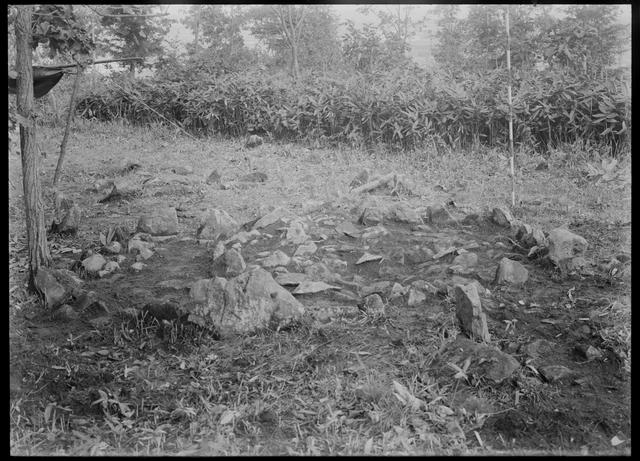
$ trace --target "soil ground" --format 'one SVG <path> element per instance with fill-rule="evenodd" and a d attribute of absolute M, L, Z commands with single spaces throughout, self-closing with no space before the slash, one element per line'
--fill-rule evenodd
<path fill-rule="evenodd" d="M 194 239 L 200 214 L 213 207 L 225 210 L 239 222 L 249 222 L 277 205 L 309 220 L 319 248 L 312 260 L 334 255 L 347 262 L 336 283 L 346 292 L 384 280 L 407 285 L 416 280 L 453 282 L 448 269 L 453 255 L 425 263 L 399 258 L 408 251 L 470 246 L 480 259 L 474 275 L 492 294 L 484 303 L 493 345 L 516 357 L 522 366 L 513 378 L 497 384 L 438 365 L 438 351 L 459 334 L 453 299 L 445 294 L 429 296 L 425 305 L 410 307 L 403 300 L 386 301 L 385 315 L 369 316 L 352 301 L 330 292 L 297 297 L 317 320 L 287 329 L 221 340 L 203 330 L 113 316 L 106 322 L 95 322 L 100 313 L 87 313 L 77 321 L 59 321 L 25 291 L 26 253 L 19 156 L 11 155 L 9 196 L 11 407 L 11 454 L 190 454 L 194 455 L 307 454 L 630 454 L 630 260 L 630 200 L 630 187 L 611 183 L 591 184 L 567 158 L 549 159 L 550 170 L 535 170 L 535 159 L 525 159 L 519 169 L 517 218 L 546 230 L 563 224 L 589 241 L 590 275 L 562 274 L 549 265 L 530 259 L 512 243 L 509 231 L 483 221 L 419 227 L 385 222 L 389 235 L 373 239 L 355 239 L 332 231 L 337 223 L 358 221 L 348 183 L 365 167 L 378 176 L 397 171 L 410 180 L 414 194 L 394 197 L 382 192 L 371 193 L 384 203 L 402 202 L 414 207 L 453 201 L 459 215 L 509 203 L 509 180 L 504 158 L 495 152 L 468 154 L 390 154 L 267 143 L 254 149 L 243 149 L 240 141 L 211 140 L 196 141 L 161 130 L 82 122 L 72 136 L 60 189 L 83 208 L 85 216 L 77 237 L 50 236 L 54 267 L 69 269 L 85 248 L 99 249 L 99 233 L 119 224 L 133 230 L 141 213 L 162 203 L 179 209 L 179 237 L 163 243 L 141 273 L 131 273 L 129 257 L 118 274 L 84 282 L 83 289 L 94 291 L 113 311 L 141 308 L 155 299 L 181 301 L 189 290 L 158 287 L 159 282 L 175 279 L 187 282 L 216 275 L 206 248 Z M 106 193 L 90 190 L 97 179 L 118 177 L 130 160 L 142 165 L 130 177 L 151 179 L 141 193 L 128 199 L 97 203 Z M 48 216 L 52 216 L 51 184 L 61 129 L 43 128 L 39 143 L 46 156 L 42 170 Z M 497 263 L 504 256 L 520 260 L 529 268 L 530 280 L 522 287 L 497 286 L 492 282 Z M 296 247 L 282 246 L 278 227 L 267 228 L 256 244 L 242 246 L 246 263 L 257 263 L 260 253 L 280 249 L 291 255 Z M 425 409 L 411 410 L 394 395 L 394 380 L 430 405 Z M 563 365 L 574 371 L 569 379 L 549 383 L 537 370 L 544 365 Z M 524 352 L 526 346 L 541 338 L 555 345 L 533 361 Z M 225 190 L 205 182 L 213 169 L 235 186 Z M 240 183 L 236 179 L 255 170 L 267 173 L 266 182 Z M 589 361 L 576 351 L 591 346 L 603 351 L 602 357 Z M 617 254 L 625 261 L 615 275 L 603 267 Z M 384 260 L 355 265 L 365 251 L 384 256 Z M 195 173 L 180 176 L 171 170 L 187 164 Z"/>

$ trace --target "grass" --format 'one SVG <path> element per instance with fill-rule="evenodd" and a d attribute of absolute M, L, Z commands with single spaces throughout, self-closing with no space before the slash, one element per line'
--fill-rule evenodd
<path fill-rule="evenodd" d="M 392 329 L 387 319 L 361 316 L 327 324 L 216 341 L 196 329 L 184 330 L 150 321 L 124 322 L 107 331 L 89 328 L 60 342 L 29 343 L 30 334 L 23 314 L 39 310 L 37 298 L 24 291 L 26 260 L 19 157 L 10 154 L 9 246 L 10 250 L 10 334 L 12 357 L 23 352 L 28 388 L 10 399 L 11 454 L 110 455 L 272 455 L 515 454 L 496 446 L 487 448 L 470 434 L 487 419 L 486 409 L 452 416 L 447 413 L 450 403 L 463 397 L 461 383 L 443 386 L 427 371 L 435 352 L 447 341 L 442 330 L 403 339 L 400 345 L 384 352 L 390 363 L 375 363 L 376 332 Z M 95 206 L 82 192 L 97 179 L 111 176 L 129 161 L 141 162 L 146 173 L 159 179 L 163 187 L 145 190 L 129 203 L 133 213 L 159 202 L 201 212 L 212 204 L 244 222 L 263 214 L 267 205 L 279 205 L 301 214 L 329 200 L 352 208 L 347 185 L 363 168 L 380 175 L 395 171 L 407 178 L 415 195 L 402 198 L 415 207 L 452 200 L 467 212 L 510 203 L 510 179 L 505 154 L 496 150 L 396 153 L 373 149 L 368 152 L 347 148 L 312 148 L 291 144 L 268 144 L 246 151 L 239 140 L 221 139 L 194 140 L 165 127 L 135 128 L 119 123 L 94 123 L 80 120 L 72 131 L 61 185 L 89 214 L 81 229 L 86 240 L 97 240 L 98 231 L 114 219 L 106 207 Z M 547 171 L 534 169 L 542 159 L 518 155 L 516 217 L 547 230 L 562 225 L 578 226 L 591 244 L 594 262 L 603 263 L 618 253 L 630 253 L 630 233 L 619 227 L 630 220 L 630 186 L 620 179 L 595 185 L 584 172 L 588 163 L 600 163 L 595 151 L 587 155 L 576 146 L 567 146 L 566 151 L 552 153 Z M 605 343 L 630 359 L 630 290 L 629 284 L 603 309 L 601 334 Z M 43 127 L 38 134 L 41 150 L 48 153 L 42 166 L 46 209 L 51 211 L 50 189 L 62 128 Z M 217 169 L 226 183 L 254 170 L 266 172 L 269 179 L 265 187 L 223 190 L 207 188 L 204 182 L 212 169 Z M 509 389 L 476 382 L 476 393 L 500 408 L 513 404 L 513 393 Z M 429 412 L 414 411 L 400 403 L 394 392 L 394 379 L 428 404 Z M 180 164 L 193 166 L 195 180 L 185 183 L 169 169 Z M 535 399 L 540 391 L 529 387 L 523 398 Z M 72 242 L 57 241 L 57 249 Z"/>

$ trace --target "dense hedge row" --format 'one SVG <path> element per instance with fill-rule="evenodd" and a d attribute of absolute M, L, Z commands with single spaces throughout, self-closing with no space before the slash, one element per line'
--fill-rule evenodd
<path fill-rule="evenodd" d="M 77 109 L 84 117 L 108 120 L 123 118 L 133 123 L 143 124 L 161 119 L 158 114 L 177 122 L 191 132 L 215 132 L 235 136 L 251 133 L 267 133 L 275 139 L 320 139 L 358 144 L 382 143 L 407 149 L 415 148 L 432 139 L 438 139 L 454 147 L 465 147 L 478 143 L 490 146 L 505 146 L 508 141 L 508 110 L 505 72 L 497 71 L 493 75 L 459 77 L 455 80 L 398 73 L 381 76 L 355 75 L 345 79 L 309 77 L 297 84 L 281 79 L 255 74 L 227 75 L 219 78 L 191 77 L 106 81 L 103 91 L 88 95 L 79 102 Z M 608 145 L 615 154 L 630 138 L 630 99 L 619 78 L 599 83 L 559 73 L 544 73 L 514 80 L 514 142 L 542 148 L 580 139 Z"/>

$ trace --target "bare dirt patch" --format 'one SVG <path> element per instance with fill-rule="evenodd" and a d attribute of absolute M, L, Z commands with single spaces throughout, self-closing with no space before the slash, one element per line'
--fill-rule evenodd
<path fill-rule="evenodd" d="M 500 182 L 476 181 L 479 171 L 461 170 L 454 180 L 434 170 L 418 171 L 419 158 L 411 165 L 391 158 L 353 157 L 340 151 L 320 151 L 268 144 L 247 151 L 228 141 L 185 145 L 186 141 L 153 139 L 152 132 L 117 130 L 110 137 L 102 124 L 76 135 L 61 189 L 85 210 L 86 216 L 77 238 L 51 238 L 55 266 L 69 269 L 78 256 L 66 250 L 99 247 L 98 233 L 115 224 L 133 228 L 141 212 L 160 203 L 179 209 L 179 237 L 160 243 L 140 273 L 130 272 L 130 257 L 114 275 L 85 281 L 82 288 L 93 292 L 113 311 L 106 323 L 95 322 L 104 312 L 88 310 L 76 320 L 58 320 L 23 292 L 19 179 L 19 161 L 10 160 L 12 182 L 19 188 L 10 193 L 10 266 L 12 391 L 11 406 L 12 453 L 265 454 L 391 454 L 527 452 L 558 453 L 628 453 L 630 449 L 630 355 L 624 356 L 624 306 L 629 306 L 629 270 L 613 275 L 596 265 L 590 275 L 562 275 L 551 266 L 525 257 L 505 230 L 480 219 L 422 226 L 384 222 L 389 234 L 371 238 L 353 238 L 335 230 L 345 220 L 361 230 L 347 186 L 364 166 L 382 175 L 395 170 L 413 180 L 415 196 L 378 195 L 387 204 L 402 202 L 414 207 L 455 200 L 454 214 L 464 215 L 489 203 L 486 190 L 500 190 Z M 201 329 L 118 315 L 157 300 L 179 302 L 188 296 L 188 282 L 217 275 L 208 250 L 194 239 L 200 213 L 213 207 L 226 210 L 240 222 L 249 222 L 277 204 L 312 222 L 309 232 L 319 249 L 308 259 L 315 264 L 332 258 L 345 262 L 335 268 L 337 291 L 297 296 L 314 320 L 286 330 L 220 340 Z M 445 289 L 457 280 L 449 269 L 455 254 L 424 258 L 425 248 L 433 254 L 446 247 L 465 248 L 479 256 L 475 271 L 463 277 L 478 281 L 492 293 L 482 297 L 493 345 L 519 360 L 520 370 L 499 385 L 480 375 L 461 373 L 440 363 L 438 352 L 460 333 L 455 317 L 455 301 Z M 546 213 L 542 225 L 569 223 L 572 230 L 588 239 L 602 264 L 619 252 L 629 253 L 627 227 L 615 221 Z M 363 306 L 363 289 L 384 281 L 407 287 L 416 282 L 446 287 L 412 308 L 405 297 L 392 299 L 384 292 L 384 313 L 374 314 Z M 143 167 L 124 175 L 147 182 L 138 195 L 98 204 L 105 193 L 89 190 L 97 179 L 122 176 L 120 169 L 132 159 Z M 265 229 L 257 243 L 241 247 L 246 263 L 260 263 L 262 253 L 279 249 L 292 256 L 296 246 L 282 245 L 283 231 L 279 223 Z M 522 287 L 496 286 L 492 278 L 502 256 L 521 260 L 529 271 L 529 281 Z M 413 411 L 394 395 L 394 380 L 429 405 Z M 543 368 L 565 366 L 571 373 L 555 382 Z M 214 168 L 231 187 L 227 189 L 205 183 Z M 252 170 L 267 174 L 266 182 L 237 181 Z M 194 174 L 180 175 L 170 171 L 174 165 L 192 165 Z M 383 258 L 356 265 L 365 252 Z M 589 346 L 603 353 L 597 359 L 584 357 Z M 532 215 L 524 204 L 520 217 Z M 173 288 L 158 284 L 178 280 Z M 47 163 L 44 181 L 53 173 Z"/>

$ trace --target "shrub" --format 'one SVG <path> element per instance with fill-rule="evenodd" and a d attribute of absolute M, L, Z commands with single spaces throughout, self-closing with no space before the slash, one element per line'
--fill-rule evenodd
<path fill-rule="evenodd" d="M 452 146 L 465 148 L 475 145 L 506 146 L 508 142 L 508 111 L 505 70 L 499 69 L 485 75 L 469 74 L 452 77 L 402 69 L 386 73 L 337 76 L 310 75 L 293 85 L 288 78 L 259 72 L 227 74 L 216 77 L 200 73 L 174 72 L 171 76 L 132 80 L 120 77 L 112 79 L 104 90 L 85 96 L 76 107 L 83 116 L 107 120 L 123 118 L 137 125 L 168 119 L 195 133 L 218 133 L 235 137 L 251 133 L 266 134 L 275 139 L 302 140 L 316 139 L 354 144 L 383 144 L 404 149 L 415 149 L 434 136 Z M 607 145 L 614 154 L 629 142 L 630 118 L 630 98 L 624 93 L 621 78 L 598 82 L 560 72 L 514 76 L 514 142 L 533 145 L 538 150 L 581 139 Z"/>

